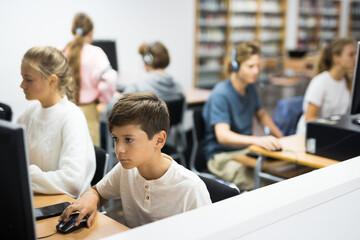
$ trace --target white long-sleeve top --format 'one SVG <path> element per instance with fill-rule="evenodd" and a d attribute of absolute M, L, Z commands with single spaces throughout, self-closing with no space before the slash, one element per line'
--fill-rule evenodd
<path fill-rule="evenodd" d="M 18 123 L 25 125 L 25 133 L 30 162 L 29 171 L 33 191 L 38 193 L 53 194 L 64 193 L 76 198 L 82 194 L 89 187 L 95 171 L 95 157 L 94 146 L 90 136 L 85 118 L 81 110 L 64 96 L 60 102 L 48 108 L 43 108 L 39 101 L 34 101 L 18 119 Z"/>

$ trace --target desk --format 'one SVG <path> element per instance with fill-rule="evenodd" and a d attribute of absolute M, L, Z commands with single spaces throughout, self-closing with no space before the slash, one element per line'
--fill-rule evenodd
<path fill-rule="evenodd" d="M 273 176 L 271 178 L 268 174 L 261 172 L 262 164 L 265 157 L 270 157 L 286 161 L 295 163 L 314 168 L 321 168 L 332 165 L 339 162 L 338 161 L 306 153 L 305 148 L 305 135 L 294 135 L 286 137 L 279 139 L 283 149 L 283 151 L 278 152 L 265 150 L 264 148 L 254 145 L 249 146 L 250 151 L 260 154 L 256 164 L 255 171 L 255 188 L 258 188 L 260 185 L 260 177 L 270 179 L 274 179 Z M 280 178 L 276 180 L 284 180 Z"/>
<path fill-rule="evenodd" d="M 102 214 L 98 212 L 96 216 L 95 221 L 90 228 L 83 228 L 76 231 L 68 234 L 64 234 L 58 233 L 45 239 L 97 239 L 112 235 L 113 234 L 128 230 L 129 228 Z M 75 200 L 66 195 L 34 195 L 34 207 L 37 208 L 58 203 L 66 201 L 70 203 Z M 56 230 L 55 226 L 57 225 L 59 216 L 50 218 L 36 221 L 36 226 L 37 238 L 42 237 L 54 233 Z"/>
<path fill-rule="evenodd" d="M 274 176 L 276 176 L 282 178 L 281 180 L 283 180 L 291 178 L 311 171 L 315 169 L 307 166 L 301 165 L 299 165 L 294 163 L 281 160 L 269 159 L 267 158 L 262 161 L 262 167 L 261 169 L 262 173 L 268 173 Z M 255 169 L 257 164 L 257 159 L 258 158 L 245 155 L 243 156 L 239 156 L 234 159 L 236 161 L 248 167 Z M 276 179 L 274 180 L 278 180 L 280 179 Z"/>
<path fill-rule="evenodd" d="M 192 88 L 188 88 L 184 90 L 186 98 L 187 103 L 189 107 L 192 107 L 202 105 L 206 102 L 210 95 L 211 91 L 210 89 Z"/>

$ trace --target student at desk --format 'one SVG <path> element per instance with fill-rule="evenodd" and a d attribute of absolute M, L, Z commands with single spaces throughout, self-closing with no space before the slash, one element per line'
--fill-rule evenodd
<path fill-rule="evenodd" d="M 353 70 L 355 64 L 356 50 L 355 40 L 351 38 L 335 38 L 326 46 L 322 49 L 316 68 L 317 75 L 312 79 L 306 91 L 303 104 L 303 115 L 301 116 L 297 126 L 297 133 L 306 133 L 306 122 L 319 118 L 332 116 L 337 114 L 342 115 L 346 113 L 350 104 L 350 100 L 351 78 L 348 73 Z"/>
<path fill-rule="evenodd" d="M 158 41 L 155 41 L 150 43 L 143 43 L 139 46 L 138 51 L 144 63 L 146 73 L 145 77 L 134 82 L 126 86 L 122 94 L 130 93 L 143 92 L 151 92 L 164 101 L 180 99 L 182 97 L 186 97 L 181 86 L 170 74 L 166 72 L 166 69 L 170 63 L 170 58 L 169 53 L 165 45 Z M 116 102 L 121 96 L 121 94 L 115 94 L 109 103 L 108 103 L 102 116 L 103 118 L 107 118 L 112 108 Z"/>
<path fill-rule="evenodd" d="M 21 66 L 21 73 L 23 80 L 20 86 L 24 92 L 27 100 L 34 100 L 17 121 L 25 126 L 26 138 L 26 142 L 29 153 L 30 164 L 29 171 L 33 191 L 46 194 L 55 194 L 64 193 L 74 198 L 78 197 L 82 193 L 89 188 L 95 171 L 95 158 L 94 147 L 89 133 L 84 115 L 79 108 L 67 99 L 72 97 L 73 82 L 66 58 L 60 51 L 52 47 L 33 47 L 26 52 L 23 58 Z"/>
<path fill-rule="evenodd" d="M 143 60 L 145 65 L 145 69 L 147 73 L 145 77 L 133 83 L 126 87 L 123 93 L 144 92 L 151 92 L 160 98 L 165 101 L 177 95 L 184 95 L 181 85 L 170 75 L 165 71 L 170 62 L 170 57 L 167 49 L 160 41 L 156 41 L 151 43 L 145 43 L 141 44 L 138 50 Z"/>
<path fill-rule="evenodd" d="M 90 227 L 94 219 L 98 207 L 104 204 L 108 199 L 121 198 L 126 226 L 132 228 L 206 205 L 211 204 L 210 196 L 204 183 L 197 175 L 178 164 L 167 155 L 160 152 L 165 143 L 170 123 L 169 115 L 165 102 L 151 93 L 130 93 L 124 95 L 114 106 L 109 117 L 109 130 L 114 138 L 115 152 L 119 163 L 98 183 L 86 192 L 65 210 L 58 221 L 66 220 L 73 211 L 79 210 L 80 214 L 77 220 L 78 224 L 84 216 L 88 216 L 87 224 Z"/>
<path fill-rule="evenodd" d="M 245 154 L 248 150 L 243 148 L 252 144 L 258 145 L 269 150 L 277 150 L 282 147 L 276 137 L 282 137 L 282 133 L 277 127 L 267 113 L 261 107 L 260 101 L 254 84 L 259 73 L 260 57 L 260 49 L 259 45 L 253 42 L 243 42 L 233 50 L 229 67 L 230 78 L 225 81 L 217 83 L 203 109 L 203 116 L 205 123 L 205 155 L 208 160 L 208 167 L 211 172 L 229 182 L 233 182 L 242 190 L 250 190 L 254 188 L 253 174 L 253 170 L 250 170 L 242 164 L 232 160 L 234 156 Z M 269 126 L 270 132 L 273 136 L 252 136 L 252 123 L 254 115 L 263 126 Z"/>
<path fill-rule="evenodd" d="M 108 103 L 115 92 L 117 77 L 117 72 L 112 68 L 108 59 L 104 51 L 100 48 L 91 44 L 94 30 L 94 24 L 90 17 L 84 13 L 77 13 L 73 20 L 71 31 L 75 38 L 71 42 L 67 44 L 63 51 L 67 57 L 72 74 L 77 88 L 74 95 L 76 103 L 84 113 L 87 121 L 87 123 L 94 145 L 100 146 L 100 114 L 96 108 L 98 103 Z"/>

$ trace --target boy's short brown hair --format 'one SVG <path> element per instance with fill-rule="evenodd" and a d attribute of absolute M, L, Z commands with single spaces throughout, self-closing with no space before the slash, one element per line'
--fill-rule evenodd
<path fill-rule="evenodd" d="M 240 68 L 241 64 L 246 61 L 253 55 L 259 55 L 260 57 L 261 51 L 260 43 L 256 41 L 245 41 L 241 43 L 235 48 L 236 52 L 235 60 Z M 228 69 L 228 73 L 230 74 L 235 71 L 234 70 L 232 62 L 232 56 L 229 56 L 227 60 Z"/>
<path fill-rule="evenodd" d="M 108 123 L 109 131 L 112 132 L 113 127 L 118 126 L 122 126 L 130 124 L 139 125 L 144 132 L 148 135 L 148 139 L 152 139 L 155 134 L 163 130 L 168 133 L 170 122 L 169 114 L 167 106 L 165 102 L 152 93 L 144 92 L 140 92 L 136 93 L 132 93 L 124 94 L 117 102 L 114 106 L 110 114 L 108 119 Z"/>

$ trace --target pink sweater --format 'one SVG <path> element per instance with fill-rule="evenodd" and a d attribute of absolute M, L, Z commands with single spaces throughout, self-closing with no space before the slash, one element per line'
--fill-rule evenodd
<path fill-rule="evenodd" d="M 100 102 L 107 103 L 111 99 L 115 91 L 117 79 L 117 72 L 110 67 L 110 63 L 106 55 L 102 49 L 98 47 L 85 43 L 81 51 L 81 56 L 80 75 L 81 81 L 79 99 L 79 104 L 86 104 L 94 102 L 97 98 Z M 67 55 L 69 49 L 65 49 L 64 53 Z"/>

